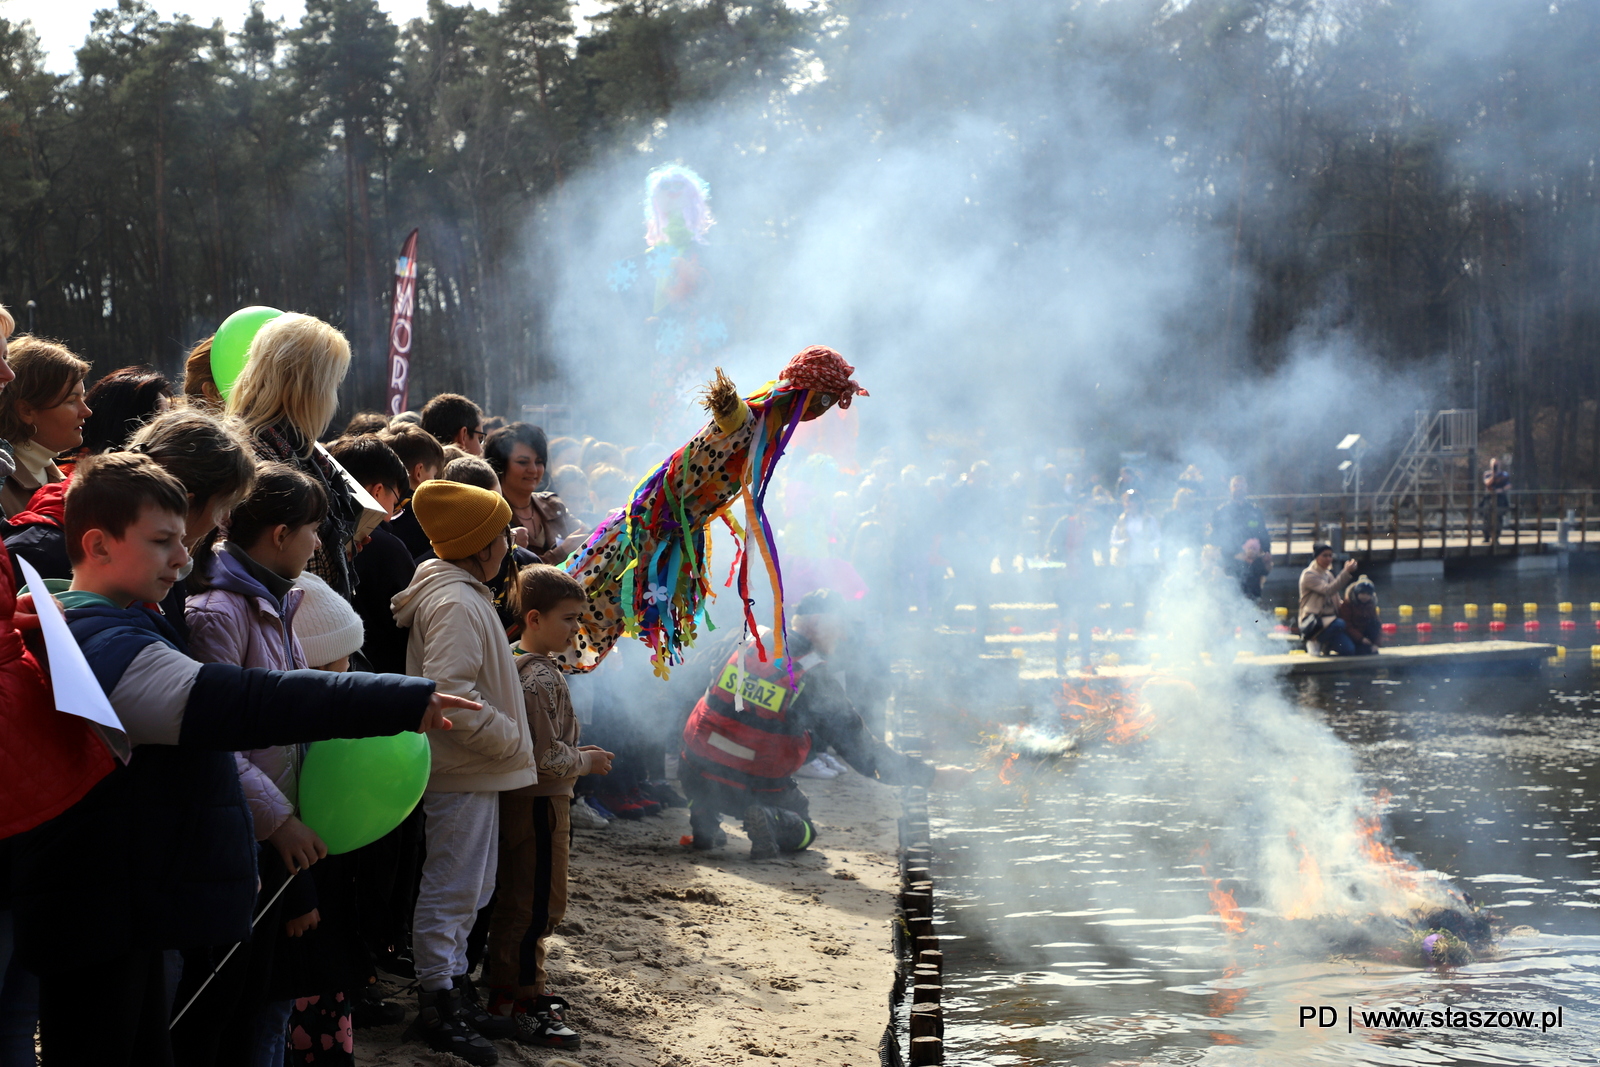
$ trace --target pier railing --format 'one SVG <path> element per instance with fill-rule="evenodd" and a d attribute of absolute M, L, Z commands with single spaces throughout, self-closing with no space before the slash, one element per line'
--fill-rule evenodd
<path fill-rule="evenodd" d="M 1458 558 L 1556 551 L 1600 550 L 1600 509 L 1594 491 L 1528 491 L 1508 492 L 1505 507 L 1447 492 L 1421 494 L 1411 503 L 1394 502 L 1382 507 L 1371 496 L 1358 501 L 1349 494 L 1313 494 L 1252 497 L 1266 516 L 1274 554 L 1308 556 L 1314 543 L 1329 543 L 1342 554 L 1359 554 L 1375 561 Z"/>

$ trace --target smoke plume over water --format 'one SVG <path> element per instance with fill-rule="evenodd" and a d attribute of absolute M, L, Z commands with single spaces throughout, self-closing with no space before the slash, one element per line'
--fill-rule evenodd
<path fill-rule="evenodd" d="M 759 386 L 805 343 L 827 343 L 845 354 L 875 397 L 863 414 L 863 433 L 907 461 L 924 450 L 930 430 L 1034 455 L 1062 446 L 1152 451 L 1171 460 L 1220 457 L 1244 470 L 1284 454 L 1315 457 L 1317 471 L 1272 470 L 1267 482 L 1325 487 L 1332 444 L 1352 430 L 1381 443 L 1407 424 L 1411 408 L 1426 405 L 1429 374 L 1383 374 L 1338 313 L 1304 323 L 1266 371 L 1245 355 L 1246 310 L 1258 280 L 1239 268 L 1233 243 L 1243 102 L 1223 99 L 1206 106 L 1162 95 L 1162 64 L 1182 64 L 1184 55 L 1152 59 L 1149 4 L 918 4 L 890 22 L 863 4 L 849 54 L 820 56 L 785 99 L 720 101 L 661 123 L 633 150 L 584 173 L 546 206 L 538 255 L 554 266 L 549 338 L 578 407 L 636 434 L 649 390 L 649 367 L 663 359 L 643 321 L 653 313 L 648 300 L 625 300 L 606 287 L 612 264 L 645 251 L 639 210 L 648 169 L 677 160 L 706 178 L 717 222 L 700 253 L 711 278 L 705 300 L 728 326 L 728 343 L 698 362 L 724 364 L 744 389 Z"/>

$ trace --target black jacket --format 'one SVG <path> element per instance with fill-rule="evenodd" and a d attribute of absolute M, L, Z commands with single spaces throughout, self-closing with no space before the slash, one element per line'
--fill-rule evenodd
<path fill-rule="evenodd" d="M 370 542 L 356 554 L 353 564 L 358 581 L 352 604 L 364 624 L 363 652 L 375 670 L 403 674 L 406 670 L 406 649 L 409 631 L 396 625 L 391 606 L 392 597 L 408 586 L 415 571 L 412 555 L 385 521 L 373 531 Z"/>
<path fill-rule="evenodd" d="M 19 527 L 5 537 L 5 545 L 12 557 L 16 587 L 20 589 L 25 583 L 18 560 L 25 559 L 45 578 L 71 578 L 72 568 L 67 554 L 64 532 L 60 525 L 40 521 Z"/>

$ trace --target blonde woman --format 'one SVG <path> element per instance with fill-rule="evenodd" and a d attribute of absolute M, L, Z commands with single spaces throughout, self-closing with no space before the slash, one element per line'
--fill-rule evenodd
<path fill-rule="evenodd" d="M 308 567 L 347 600 L 352 596 L 354 582 L 349 551 L 361 509 L 331 463 L 313 448 L 328 426 L 338 406 L 338 391 L 350 364 L 350 348 L 342 332 L 317 318 L 301 314 L 286 314 L 264 324 L 251 343 L 247 364 L 237 379 L 228 400 L 229 412 L 239 417 L 252 438 L 258 460 L 288 463 L 320 482 L 328 495 L 329 507 L 318 533 L 321 544 Z"/>
<path fill-rule="evenodd" d="M 91 365 L 61 345 L 29 336 L 9 344 L 8 360 L 15 378 L 0 396 L 0 435 L 12 466 L 0 490 L 0 508 L 8 517 L 26 510 L 34 492 L 44 485 L 63 481 L 66 477 L 54 461 L 57 456 L 82 444 L 82 428 L 91 410 L 84 400 L 84 382 Z"/>

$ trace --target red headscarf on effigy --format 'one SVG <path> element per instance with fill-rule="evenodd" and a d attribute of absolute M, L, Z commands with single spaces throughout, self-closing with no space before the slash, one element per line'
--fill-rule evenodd
<path fill-rule="evenodd" d="M 780 375 L 780 381 L 792 387 L 837 395 L 838 408 L 849 409 L 855 395 L 869 396 L 869 392 L 851 378 L 855 368 L 846 362 L 838 352 L 825 346 L 812 344 L 793 356 Z M 808 413 L 807 419 L 816 417 Z"/>

